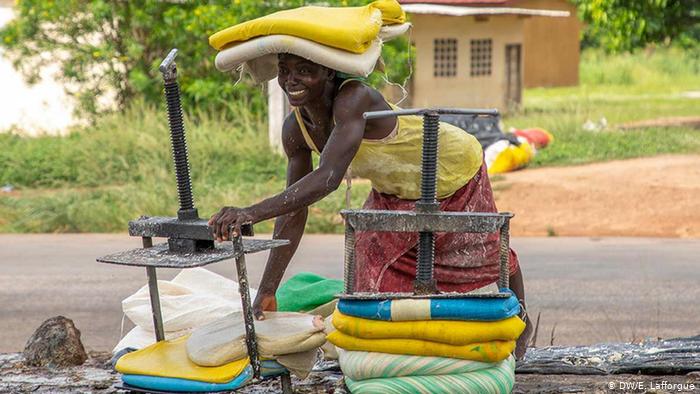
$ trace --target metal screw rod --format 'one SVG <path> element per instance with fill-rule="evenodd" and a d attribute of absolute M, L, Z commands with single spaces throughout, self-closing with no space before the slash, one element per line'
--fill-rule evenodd
<path fill-rule="evenodd" d="M 177 79 L 177 71 L 175 61 L 174 61 L 177 54 L 177 49 L 173 49 L 161 64 L 160 70 L 163 75 L 165 88 L 165 96 L 167 106 L 173 157 L 176 175 L 180 208 L 178 212 L 178 218 L 183 220 L 192 219 L 197 219 L 198 215 L 194 205 L 191 183 L 190 171 L 185 133 L 180 95 L 180 89 Z"/>
<path fill-rule="evenodd" d="M 439 210 L 439 205 L 436 199 L 437 175 L 438 138 L 439 126 L 439 116 L 437 112 L 431 112 L 423 114 L 423 137 L 421 183 L 421 198 L 416 204 L 416 210 L 423 212 L 435 212 Z M 433 277 L 434 265 L 434 234 L 430 232 L 419 232 L 418 256 L 414 289 L 416 293 L 422 294 L 436 292 L 436 285 Z"/>
<path fill-rule="evenodd" d="M 439 118 L 438 113 L 428 113 L 423 116 L 423 135 L 422 158 L 421 181 L 421 197 L 420 202 L 423 204 L 436 204 L 437 168 Z"/>

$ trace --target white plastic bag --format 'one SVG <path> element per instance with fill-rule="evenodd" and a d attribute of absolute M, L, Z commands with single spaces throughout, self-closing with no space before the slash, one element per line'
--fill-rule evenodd
<path fill-rule="evenodd" d="M 242 309 L 238 283 L 202 268 L 183 269 L 172 281 L 159 280 L 158 284 L 163 322 L 165 334 L 168 339 L 183 335 L 198 327 L 221 318 L 232 313 L 241 311 Z M 114 351 L 127 347 L 140 348 L 155 342 L 154 328 L 150 302 L 148 284 L 122 301 L 122 308 L 124 313 L 137 327 L 127 334 L 118 344 Z M 256 297 L 256 289 L 250 289 L 251 298 Z"/>

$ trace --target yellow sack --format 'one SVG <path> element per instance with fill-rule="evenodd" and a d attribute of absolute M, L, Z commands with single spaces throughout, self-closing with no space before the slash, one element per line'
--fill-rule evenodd
<path fill-rule="evenodd" d="M 535 154 L 535 152 L 532 147 L 528 142 L 522 142 L 519 146 L 511 145 L 509 141 L 502 140 L 508 144 L 501 152 L 496 154 L 495 159 L 488 167 L 488 174 L 491 175 L 513 171 L 526 166 L 531 161 Z M 487 147 L 487 154 L 488 156 L 488 151 L 491 146 Z M 501 142 L 500 140 L 497 144 Z"/>
<path fill-rule="evenodd" d="M 412 339 L 367 339 L 352 337 L 337 330 L 327 335 L 327 340 L 343 350 L 360 351 L 365 351 L 394 354 L 443 357 L 486 362 L 498 362 L 507 358 L 515 347 L 515 341 L 494 341 L 455 346 L 436 342 Z"/>
<path fill-rule="evenodd" d="M 516 315 L 504 320 L 488 322 L 474 321 L 442 320 L 402 321 L 395 322 L 391 321 L 371 320 L 345 315 L 336 309 L 333 315 L 333 324 L 336 329 L 348 335 L 359 338 L 372 339 L 417 339 L 453 345 L 467 345 L 472 343 L 487 342 L 497 340 L 516 340 L 525 328 L 525 324 Z"/>
<path fill-rule="evenodd" d="M 162 341 L 137 351 L 122 356 L 117 362 L 115 369 L 122 374 L 128 374 L 143 375 L 185 379 L 211 383 L 225 383 L 229 382 L 239 375 L 249 363 L 248 357 L 217 367 L 202 367 L 191 362 L 187 355 L 186 346 L 188 335 L 169 341 Z"/>
<path fill-rule="evenodd" d="M 219 51 L 229 44 L 245 41 L 255 37 L 277 34 L 289 35 L 307 39 L 325 45 L 356 53 L 363 53 L 369 48 L 373 40 L 377 38 L 381 26 L 405 22 L 405 14 L 396 0 L 379 0 L 362 7 L 326 7 L 310 6 L 281 11 L 262 17 L 238 24 L 220 31 L 210 36 L 209 41 L 210 45 Z"/>

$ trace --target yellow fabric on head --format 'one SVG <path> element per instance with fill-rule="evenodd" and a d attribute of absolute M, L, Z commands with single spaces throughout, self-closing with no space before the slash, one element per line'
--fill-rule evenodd
<path fill-rule="evenodd" d="M 337 330 L 327 335 L 327 339 L 336 346 L 345 350 L 378 352 L 383 353 L 454 358 L 486 362 L 497 362 L 506 359 L 515 348 L 515 341 L 495 341 L 476 343 L 465 345 L 452 345 L 436 342 L 413 339 L 366 339 L 354 337 Z"/>
<path fill-rule="evenodd" d="M 516 315 L 505 320 L 485 322 L 477 321 L 442 320 L 402 321 L 387 321 L 366 319 L 345 315 L 336 309 L 333 315 L 333 325 L 337 330 L 354 337 L 369 339 L 416 339 L 436 342 L 453 345 L 467 345 L 472 343 L 487 342 L 497 340 L 516 340 L 525 328 L 525 324 Z"/>
<path fill-rule="evenodd" d="M 284 34 L 308 39 L 321 44 L 355 53 L 364 53 L 377 36 L 382 25 L 405 23 L 405 14 L 396 0 L 379 0 L 362 7 L 326 7 L 310 6 L 281 11 L 232 26 L 216 33 L 209 37 L 209 44 L 219 51 L 229 44 L 245 41 L 255 37 L 276 34 Z"/>
<path fill-rule="evenodd" d="M 249 363 L 248 357 L 217 367 L 202 367 L 195 364 L 188 358 L 186 347 L 187 335 L 171 341 L 162 341 L 137 351 L 122 356 L 117 362 L 115 369 L 122 374 L 132 374 L 185 379 L 211 383 L 227 383 L 240 374 Z"/>

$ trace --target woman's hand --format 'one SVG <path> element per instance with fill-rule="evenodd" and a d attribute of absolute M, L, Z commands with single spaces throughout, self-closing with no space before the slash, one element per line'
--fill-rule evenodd
<path fill-rule="evenodd" d="M 270 294 L 259 291 L 253 303 L 253 313 L 256 319 L 260 320 L 264 320 L 264 316 L 263 311 L 276 311 L 277 307 L 276 298 L 274 292 Z"/>
<path fill-rule="evenodd" d="M 255 216 L 249 208 L 223 207 L 220 211 L 212 216 L 207 224 L 212 228 L 216 241 L 222 241 L 229 240 L 229 231 L 232 231 L 234 237 L 240 234 L 240 227 L 245 224 L 253 224 L 256 220 Z"/>

